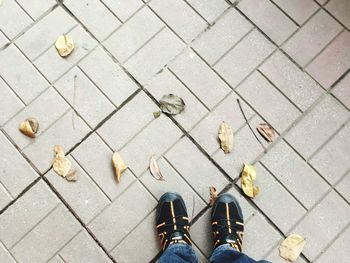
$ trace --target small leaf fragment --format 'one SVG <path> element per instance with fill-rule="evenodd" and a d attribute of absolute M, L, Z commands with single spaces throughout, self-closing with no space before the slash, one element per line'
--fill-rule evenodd
<path fill-rule="evenodd" d="M 69 181 L 77 181 L 78 177 L 77 172 L 76 170 L 70 170 L 70 171 L 66 176 L 66 180 Z"/>
<path fill-rule="evenodd" d="M 55 172 L 59 175 L 65 178 L 70 171 L 71 169 L 71 163 L 69 159 L 65 157 L 64 151 L 63 150 L 61 146 L 57 145 L 55 145 L 54 150 L 55 155 L 54 157 L 53 164 L 53 168 Z"/>
<path fill-rule="evenodd" d="M 209 201 L 209 205 L 212 206 L 213 206 L 213 205 L 215 202 L 218 196 L 218 194 L 217 190 L 214 186 L 210 186 L 209 189 L 209 195 L 210 193 Z"/>
<path fill-rule="evenodd" d="M 272 141 L 275 136 L 275 131 L 271 126 L 266 123 L 260 123 L 257 128 L 256 128 L 260 135 L 268 142 L 272 142 Z"/>
<path fill-rule="evenodd" d="M 159 102 L 160 103 L 160 107 L 162 111 L 163 112 L 171 115 L 175 115 L 181 113 L 185 108 L 185 103 L 183 99 L 173 94 L 165 94 L 167 95 L 163 95 L 163 96 Z"/>
<path fill-rule="evenodd" d="M 124 171 L 128 168 L 125 163 L 124 161 L 118 152 L 115 152 L 112 157 L 112 163 L 115 170 L 115 173 L 118 184 L 120 181 L 121 176 Z"/>
<path fill-rule="evenodd" d="M 55 43 L 55 46 L 58 52 L 61 57 L 65 57 L 69 55 L 74 49 L 75 48 L 73 40 L 71 36 L 67 35 L 62 35 L 58 37 Z"/>
<path fill-rule="evenodd" d="M 279 255 L 283 258 L 289 261 L 293 262 L 297 260 L 297 259 L 301 253 L 306 243 L 306 240 L 301 236 L 297 234 L 290 234 L 281 244 L 279 248 Z"/>
<path fill-rule="evenodd" d="M 241 185 L 244 193 L 249 197 L 253 198 L 257 195 L 258 195 L 260 191 L 259 187 L 255 186 L 254 187 L 254 182 L 256 179 L 256 170 L 254 166 L 252 165 L 250 165 L 244 164 L 243 169 L 241 173 Z"/>
<path fill-rule="evenodd" d="M 165 180 L 164 177 L 161 172 L 158 164 L 155 158 L 154 159 L 154 155 L 152 155 L 150 159 L 150 161 L 149 168 L 152 175 L 156 180 L 160 180 L 163 181 Z"/>
<path fill-rule="evenodd" d="M 157 112 L 153 112 L 153 115 L 155 119 L 159 117 L 160 117 L 161 113 L 161 111 L 155 111 Z"/>
<path fill-rule="evenodd" d="M 20 124 L 19 129 L 22 133 L 29 137 L 34 138 L 35 138 L 36 134 L 38 130 L 39 125 L 37 119 L 33 118 L 29 118 L 25 120 Z"/>
<path fill-rule="evenodd" d="M 218 136 L 220 141 L 220 145 L 224 153 L 229 153 L 232 151 L 233 145 L 233 132 L 231 128 L 228 123 L 224 122 L 223 121 L 219 127 L 219 129 Z"/>

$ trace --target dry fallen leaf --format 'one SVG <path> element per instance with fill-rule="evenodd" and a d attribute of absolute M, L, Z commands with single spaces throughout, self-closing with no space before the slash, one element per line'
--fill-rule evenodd
<path fill-rule="evenodd" d="M 157 112 L 153 112 L 154 119 L 155 118 L 156 118 L 160 117 L 161 113 L 161 111 L 155 111 Z"/>
<path fill-rule="evenodd" d="M 275 131 L 274 130 L 271 126 L 266 123 L 262 123 L 258 125 L 257 130 L 260 134 L 266 141 L 271 142 L 275 135 Z"/>
<path fill-rule="evenodd" d="M 77 181 L 78 177 L 76 170 L 70 170 L 70 172 L 65 176 L 67 177 L 65 177 L 67 181 Z"/>
<path fill-rule="evenodd" d="M 55 155 L 54 157 L 53 164 L 53 168 L 55 172 L 59 175 L 65 178 L 70 171 L 71 169 L 71 164 L 70 160 L 66 158 L 63 150 L 60 145 L 56 145 L 54 148 Z"/>
<path fill-rule="evenodd" d="M 252 165 L 250 165 L 244 164 L 243 171 L 242 169 L 241 176 L 241 185 L 244 193 L 248 196 L 252 198 L 254 198 L 259 192 L 259 187 L 255 186 L 254 187 L 254 182 L 256 179 L 256 171 L 254 166 Z"/>
<path fill-rule="evenodd" d="M 58 52 L 61 57 L 65 57 L 69 55 L 73 51 L 75 46 L 74 45 L 72 37 L 67 35 L 62 35 L 58 37 L 55 43 L 55 46 Z"/>
<path fill-rule="evenodd" d="M 150 164 L 149 165 L 150 171 L 154 178 L 158 180 L 163 180 L 161 181 L 165 180 L 159 168 L 159 166 L 155 158 L 153 157 L 155 156 L 151 156 L 150 160 Z"/>
<path fill-rule="evenodd" d="M 30 137 L 35 138 L 36 134 L 38 130 L 39 125 L 37 119 L 33 118 L 28 118 L 20 124 L 19 129 L 22 133 Z"/>
<path fill-rule="evenodd" d="M 296 234 L 291 234 L 282 242 L 279 248 L 279 255 L 283 258 L 287 260 L 292 262 L 296 261 L 303 249 L 306 243 L 305 239 L 301 236 Z"/>
<path fill-rule="evenodd" d="M 232 151 L 233 145 L 233 132 L 230 126 L 225 122 L 221 122 L 223 123 L 219 126 L 219 130 L 218 135 L 220 141 L 220 145 L 222 149 L 225 153 L 229 153 Z"/>
<path fill-rule="evenodd" d="M 124 161 L 118 152 L 115 152 L 112 157 L 112 163 L 115 170 L 115 174 L 117 179 L 118 184 L 120 181 L 121 175 L 127 168 L 127 167 Z"/>
<path fill-rule="evenodd" d="M 181 113 L 185 108 L 185 103 L 182 98 L 179 97 L 173 94 L 165 94 L 167 95 L 163 95 L 163 96 L 159 102 L 160 103 L 160 107 L 163 112 L 168 114 L 175 115 Z"/>
<path fill-rule="evenodd" d="M 209 195 L 210 193 L 209 201 L 209 205 L 212 206 L 213 206 L 213 205 L 215 202 L 218 196 L 218 193 L 215 187 L 214 186 L 210 186 L 209 189 Z"/>

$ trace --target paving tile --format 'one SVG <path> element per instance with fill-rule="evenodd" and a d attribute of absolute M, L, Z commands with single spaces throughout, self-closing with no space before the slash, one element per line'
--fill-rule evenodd
<path fill-rule="evenodd" d="M 10 203 L 13 199 L 9 192 L 5 189 L 3 185 L 0 184 L 0 210 L 1 210 Z"/>
<path fill-rule="evenodd" d="M 298 64 L 304 67 L 339 33 L 342 29 L 341 25 L 323 10 L 320 10 L 317 14 L 310 19 L 296 34 L 287 41 L 283 48 Z"/>
<path fill-rule="evenodd" d="M 207 205 L 201 198 L 191 187 L 181 175 L 163 158 L 158 158 L 157 162 L 163 175 L 165 179 L 164 181 L 159 181 L 155 179 L 152 175 L 148 169 L 140 178 L 145 187 L 154 195 L 158 201 L 162 195 L 167 192 L 176 192 L 180 194 L 183 198 L 186 204 L 188 215 L 190 220 L 200 212 Z"/>
<path fill-rule="evenodd" d="M 21 5 L 30 16 L 35 20 L 36 20 L 45 12 L 52 8 L 57 3 L 53 0 L 44 1 L 38 0 L 33 0 L 29 2 L 30 1 L 22 0 L 17 0 L 17 3 Z"/>
<path fill-rule="evenodd" d="M 201 145 L 208 154 L 212 154 L 219 149 L 220 145 L 218 141 L 218 131 L 220 124 L 224 121 L 229 124 L 234 132 L 235 132 L 241 127 L 245 124 L 245 120 L 240 110 L 237 100 L 237 97 L 233 94 L 231 94 L 226 98 L 216 107 L 197 125 L 190 131 L 191 136 Z M 240 101 L 245 114 L 248 119 L 252 117 L 254 113 L 250 107 L 242 101 Z"/>
<path fill-rule="evenodd" d="M 0 48 L 1 48 L 6 44 L 9 42 L 9 41 L 5 35 L 1 32 L 0 33 Z"/>
<path fill-rule="evenodd" d="M 56 255 L 47 262 L 49 263 L 65 263 L 62 258 L 58 255 Z"/>
<path fill-rule="evenodd" d="M 348 109 L 350 109 L 350 88 L 349 90 L 350 82 L 350 74 L 348 73 L 335 87 L 332 91 L 332 92 L 341 102 L 345 104 Z"/>
<path fill-rule="evenodd" d="M 41 173 L 45 172 L 51 166 L 53 157 L 53 148 L 55 145 L 59 145 L 67 152 L 76 144 L 80 142 L 83 138 L 90 130 L 86 124 L 82 121 L 80 117 L 76 116 L 72 111 L 69 111 L 63 116 L 33 143 L 24 149 L 23 152 L 32 162 Z"/>
<path fill-rule="evenodd" d="M 269 83 L 267 79 L 263 77 L 260 73 L 254 72 L 251 76 L 242 83 L 236 90 L 254 109 L 254 110 L 258 112 L 280 133 L 284 131 L 292 122 L 296 120 L 300 113 L 296 107 L 292 104 L 274 87 Z M 283 118 L 281 118 L 281 113 L 283 113 Z"/>
<path fill-rule="evenodd" d="M 136 262 L 150 262 L 157 254 L 160 250 L 159 239 L 156 233 L 155 228 L 155 221 L 156 223 L 155 214 L 155 210 L 141 222 L 122 242 L 111 251 L 111 254 L 117 262 L 130 262 L 128 263 Z M 142 253 L 134 253 L 140 250 L 140 244 L 142 244 Z M 145 237 L 147 237 L 147 242 L 145 242 Z"/>
<path fill-rule="evenodd" d="M 17 39 L 15 43 L 26 55 L 31 61 L 32 61 L 54 44 L 58 36 L 64 33 L 67 33 L 77 25 L 77 22 L 70 16 L 60 7 L 58 7 L 44 17 Z M 27 1 L 21 0 L 31 6 L 36 6 L 38 5 L 33 5 Z M 45 4 L 40 5 L 45 7 Z M 44 2 L 50 2 L 49 0 Z M 37 1 L 41 0 L 34 0 Z"/>
<path fill-rule="evenodd" d="M 150 122 L 154 119 L 153 112 L 159 110 L 159 109 L 143 91 L 138 94 L 129 102 L 122 108 L 115 113 L 110 119 L 99 128 L 97 132 L 110 147 L 115 150 L 118 150 L 122 147 L 129 141 L 139 132 Z"/>
<path fill-rule="evenodd" d="M 1 243 L 0 241 L 0 256 L 3 263 L 16 263 L 15 259 L 13 257 L 10 253 Z"/>
<path fill-rule="evenodd" d="M 209 258 L 212 253 L 213 249 L 213 234 L 211 231 L 211 210 L 207 210 L 191 227 L 190 232 L 191 230 L 191 238 L 194 243 L 205 256 Z"/>
<path fill-rule="evenodd" d="M 279 45 L 283 43 L 293 32 L 297 30 L 297 27 L 292 20 L 291 20 L 285 15 L 274 5 L 270 1 L 266 0 L 257 1 L 251 0 L 243 0 L 238 4 L 238 8 L 261 29 L 275 42 Z"/>
<path fill-rule="evenodd" d="M 336 187 L 337 190 L 343 197 L 349 201 L 350 201 L 350 174 L 348 173 L 338 184 Z"/>
<path fill-rule="evenodd" d="M 182 134 L 179 128 L 176 127 L 171 120 L 164 115 L 163 115 L 153 121 L 140 133 L 128 143 L 125 147 L 121 149 L 120 153 L 132 171 L 136 176 L 140 176 L 149 166 L 149 158 L 153 155 L 160 156 L 166 152 L 180 137 Z"/>
<path fill-rule="evenodd" d="M 271 81 L 277 86 L 277 88 L 303 111 L 310 107 L 311 105 L 323 92 L 322 88 L 308 75 L 302 71 L 281 52 L 277 51 L 260 67 L 260 71 Z"/>
<path fill-rule="evenodd" d="M 76 67 L 72 69 L 59 80 L 54 84 L 58 91 L 75 110 L 89 125 L 90 127 L 94 128 L 101 122 L 110 114 L 115 110 L 115 107 L 108 99 L 90 80 L 79 68 Z"/>
<path fill-rule="evenodd" d="M 182 0 L 177 1 L 167 0 L 154 0 L 150 2 L 150 6 L 182 39 L 187 42 L 191 42 L 195 37 L 207 27 L 207 23 L 185 2 Z"/>
<path fill-rule="evenodd" d="M 157 73 L 171 60 L 181 51 L 184 45 L 176 35 L 172 33 L 169 29 L 165 28 L 160 32 L 149 42 L 130 59 L 125 65 L 126 68 L 142 85 L 147 84 L 151 77 Z"/>
<path fill-rule="evenodd" d="M 189 139 L 185 137 L 180 140 L 170 151 L 166 153 L 165 157 L 176 170 L 192 187 L 207 203 L 209 199 L 209 186 L 214 185 L 219 192 L 229 183 L 222 173 L 210 162 L 204 154 L 200 152 L 197 148 Z"/>
<path fill-rule="evenodd" d="M 311 0 L 299 0 L 291 1 L 277 0 L 273 0 L 273 1 L 292 18 L 298 23 L 301 25 L 302 24 L 320 7 L 313 1 Z"/>
<path fill-rule="evenodd" d="M 335 183 L 349 170 L 350 166 L 350 157 L 349 153 L 350 143 L 350 124 L 348 124 L 344 127 L 310 160 L 311 165 L 317 169 L 331 184 Z"/>
<path fill-rule="evenodd" d="M 121 22 L 105 7 L 101 1 L 97 0 L 85 0 L 81 1 L 67 0 L 63 2 L 73 14 L 78 18 L 80 22 L 84 24 L 87 28 L 95 37 L 101 41 L 111 34 L 113 31 L 121 25 Z"/>
<path fill-rule="evenodd" d="M 102 0 L 103 3 L 110 8 L 110 10 L 116 14 L 118 18 L 122 20 L 124 22 L 142 6 L 143 4 L 142 0 L 128 0 L 127 2 L 123 0 Z"/>
<path fill-rule="evenodd" d="M 8 38 L 12 39 L 17 35 L 22 32 L 25 28 L 31 24 L 32 22 L 31 18 L 28 16 L 14 0 L 3 1 L 0 11 L 0 29 Z M 13 21 L 14 16 L 16 19 L 15 24 Z"/>
<path fill-rule="evenodd" d="M 279 255 L 279 243 L 270 253 L 270 254 L 265 257 L 265 260 L 268 260 L 269 262 L 278 263 L 286 263 L 287 261 L 281 257 Z M 299 256 L 296 261 L 293 262 L 300 263 L 304 263 L 308 262 L 306 261 L 300 256 Z"/>
<path fill-rule="evenodd" d="M 21 150 L 30 144 L 38 140 L 41 135 L 44 134 L 46 129 L 47 129 L 63 115 L 69 108 L 69 106 L 53 88 L 49 88 L 21 111 L 12 118 L 4 127 L 5 132 L 10 136 L 13 141 Z M 23 135 L 18 128 L 21 122 L 30 117 L 35 117 L 39 123 L 39 127 L 37 137 L 33 139 Z"/>
<path fill-rule="evenodd" d="M 59 200 L 58 199 L 43 181 L 40 181 L 31 188 L 19 199 L 0 215 L 0 240 L 9 250 L 28 233 L 27 232 L 34 228 L 37 224 L 59 204 Z"/>
<path fill-rule="evenodd" d="M 343 74 L 347 71 L 350 66 L 350 32 L 344 31 L 306 68 L 306 71 L 318 81 L 323 87 L 328 88 Z"/>
<path fill-rule="evenodd" d="M 185 110 L 181 114 L 174 116 L 174 119 L 179 122 L 182 127 L 188 131 L 209 111 L 205 107 L 175 76 L 167 69 L 155 76 L 149 84 L 145 88 L 159 101 L 164 94 L 175 94 L 180 97 L 184 99 L 186 105 Z"/>
<path fill-rule="evenodd" d="M 187 51 L 177 58 L 174 63 L 170 65 L 170 68 L 179 79 L 209 108 L 212 108 L 231 91 L 230 87 L 213 72 L 210 67 L 206 65 L 204 61 L 199 57 L 191 50 L 187 50 Z"/>
<path fill-rule="evenodd" d="M 22 100 L 27 104 L 40 94 L 43 90 L 47 88 L 49 84 L 47 82 L 35 68 L 20 52 L 14 45 L 10 45 L 4 50 L 0 52 L 0 75 L 6 82 Z"/>
<path fill-rule="evenodd" d="M 122 241 L 125 236 L 139 223 L 148 215 L 151 210 L 155 208 L 156 203 L 152 196 L 149 194 L 139 182 L 136 182 L 130 187 L 96 218 L 88 226 L 105 248 L 110 251 L 118 244 Z M 124 212 L 126 208 L 127 212 Z"/>
<path fill-rule="evenodd" d="M 296 125 L 285 137 L 288 142 L 304 157 L 308 159 L 316 150 L 319 147 L 342 125 L 349 116 L 349 112 L 340 104 L 329 96 L 327 96 L 317 104 L 318 105 L 307 114 Z"/>
<path fill-rule="evenodd" d="M 224 12 L 229 6 L 224 0 L 188 0 L 187 2 L 198 12 L 210 23 L 214 22 L 214 20 Z"/>
<path fill-rule="evenodd" d="M 194 42 L 192 45 L 195 50 L 210 64 L 213 65 L 223 55 L 232 47 L 253 28 L 252 24 L 251 24 L 237 11 L 232 7 L 228 12 L 198 38 Z"/>
<path fill-rule="evenodd" d="M 17 96 L 1 78 L 0 79 L 0 97 L 2 98 L 1 102 L 0 111 L 0 126 L 2 126 L 12 117 L 20 110 L 25 106 Z"/>
<path fill-rule="evenodd" d="M 148 41 L 161 30 L 164 26 L 163 22 L 148 8 L 144 7 L 138 12 L 129 20 L 125 23 L 110 37 L 106 40 L 104 44 L 107 48 L 119 61 L 124 62 L 132 55 L 138 50 Z"/>
<path fill-rule="evenodd" d="M 103 208 L 110 204 L 108 197 L 102 192 L 93 180 L 79 165 L 75 160 L 70 157 L 68 157 L 72 164 L 72 168 L 77 172 L 78 176 L 78 180 L 75 182 L 67 182 L 63 177 L 59 176 L 51 169 L 45 176 L 69 205 L 73 208 L 76 213 L 83 221 L 83 222 L 87 223 L 97 215 L 100 213 Z"/>
<path fill-rule="evenodd" d="M 64 58 L 60 57 L 54 45 L 38 58 L 34 63 L 37 67 L 46 77 L 51 83 L 55 82 L 58 78 L 72 67 L 90 51 L 97 45 L 96 41 L 92 39 L 82 27 L 78 26 L 72 30 L 69 34 L 74 40 L 75 44 L 75 49 L 68 57 Z"/>
<path fill-rule="evenodd" d="M 1 166 L 0 179 L 1 183 L 7 190 L 13 198 L 18 196 L 29 184 L 35 180 L 38 176 L 35 172 L 21 155 L 6 137 L 0 132 L 0 140 L 1 150 L 0 154 Z"/>
<path fill-rule="evenodd" d="M 267 168 L 278 180 L 281 183 L 308 209 L 309 209 L 318 202 L 317 201 L 323 197 L 329 188 L 328 184 L 288 145 L 282 140 L 269 151 L 261 160 L 261 161 Z"/>
<path fill-rule="evenodd" d="M 113 153 L 103 141 L 94 132 L 76 148 L 72 153 L 72 155 L 79 164 L 104 193 L 108 196 L 110 200 L 114 199 L 122 193 L 135 179 L 132 173 L 128 170 L 123 173 L 123 177 L 120 183 L 117 184 L 115 174 L 111 162 Z"/>
<path fill-rule="evenodd" d="M 75 263 L 84 262 L 88 263 L 101 262 L 101 263 L 106 262 L 112 262 L 108 257 L 98 245 L 94 241 L 88 234 L 86 231 L 81 231 L 78 235 L 73 238 L 58 254 L 63 258 L 65 262 Z"/>
<path fill-rule="evenodd" d="M 350 13 L 350 2 L 346 0 L 330 0 L 325 7 L 328 11 L 332 13 L 335 17 L 349 29 L 350 27 L 350 18 L 348 14 Z"/>
<path fill-rule="evenodd" d="M 321 253 L 322 253 L 327 246 L 350 222 L 350 208 L 346 202 L 337 194 L 332 190 L 322 201 L 322 202 L 315 207 L 300 223 L 293 231 L 293 233 L 297 233 L 303 236 L 308 241 L 302 253 L 312 262 Z M 336 220 L 333 219 L 336 215 Z"/>
<path fill-rule="evenodd" d="M 216 71 L 228 81 L 230 85 L 234 88 L 251 72 L 265 59 L 273 52 L 274 46 L 260 33 L 255 29 L 250 33 L 240 42 L 221 60 L 214 67 Z"/>
<path fill-rule="evenodd" d="M 18 243 L 10 250 L 17 260 L 21 262 L 45 262 L 52 257 L 55 252 L 59 249 L 67 242 L 81 229 L 81 225 L 79 223 L 67 209 L 61 204 L 56 208 L 32 230 Z"/>

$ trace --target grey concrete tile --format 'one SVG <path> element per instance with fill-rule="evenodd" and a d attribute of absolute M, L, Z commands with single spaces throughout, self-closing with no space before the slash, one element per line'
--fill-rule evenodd
<path fill-rule="evenodd" d="M 265 258 L 265 260 L 267 260 L 274 263 L 286 263 L 287 261 L 281 257 L 279 255 L 279 245 L 277 245 Z M 306 261 L 300 256 L 299 256 L 296 261 L 293 262 L 300 263 L 304 263 L 308 262 Z"/>
<path fill-rule="evenodd" d="M 56 208 L 21 240 L 11 250 L 12 253 L 17 260 L 21 262 L 45 262 L 49 259 L 82 228 L 78 221 L 73 216 L 61 203 L 57 208 Z"/>
<path fill-rule="evenodd" d="M 199 57 L 190 49 L 189 49 L 176 59 L 170 66 L 170 68 L 179 79 L 209 108 L 211 109 L 231 91 L 230 87 L 217 75 L 206 65 L 204 61 Z"/>
<path fill-rule="evenodd" d="M 310 160 L 311 165 L 317 169 L 328 181 L 332 184 L 336 183 L 350 168 L 350 157 L 349 153 L 350 143 L 350 126 L 348 123 Z"/>
<path fill-rule="evenodd" d="M 14 45 L 10 45 L 4 50 L 0 52 L 0 75 L 6 82 L 22 100 L 27 104 L 40 94 L 43 90 L 47 88 L 49 85 L 42 75 L 38 72 L 35 68 L 20 52 Z M 30 89 L 26 88 L 30 86 Z"/>
<path fill-rule="evenodd" d="M 269 151 L 261 160 L 261 161 L 274 176 L 308 209 L 309 209 L 321 199 L 329 189 L 329 185 L 304 161 L 295 151 L 282 140 Z"/>
<path fill-rule="evenodd" d="M 350 27 L 350 18 L 348 14 L 350 13 L 350 2 L 346 0 L 330 0 L 325 7 L 328 11 L 329 11 L 340 21 L 349 29 Z"/>
<path fill-rule="evenodd" d="M 299 24 L 303 24 L 319 7 L 314 1 L 310 0 L 301 0 L 289 1 L 277 0 L 273 0 L 275 3 Z"/>
<path fill-rule="evenodd" d="M 208 63 L 212 65 L 223 55 L 240 40 L 243 36 L 249 32 L 253 27 L 239 12 L 232 8 L 221 18 L 211 27 L 195 40 L 192 46 Z M 201 0 L 196 2 L 202 2 Z"/>
<path fill-rule="evenodd" d="M 345 104 L 348 109 L 350 109 L 350 88 L 349 90 L 350 82 L 350 74 L 348 73 L 335 87 L 332 91 L 332 92 L 341 102 Z"/>
<path fill-rule="evenodd" d="M 350 173 L 348 173 L 338 184 L 336 187 L 337 190 L 343 197 L 349 201 L 350 201 Z"/>
<path fill-rule="evenodd" d="M 65 263 L 62 258 L 58 255 L 55 255 L 55 256 L 51 258 L 48 262 L 49 263 Z"/>
<path fill-rule="evenodd" d="M 129 60 L 128 60 L 124 67 L 143 85 L 145 84 L 157 73 L 170 61 L 177 55 L 178 55 L 184 46 L 180 39 L 167 28 L 165 28 L 161 31 L 150 41 Z"/>
<path fill-rule="evenodd" d="M 261 72 L 271 81 L 276 85 L 279 90 L 299 107 L 304 112 L 324 91 L 309 75 L 302 71 L 280 51 L 278 51 L 270 57 L 260 68 Z"/>
<path fill-rule="evenodd" d="M 98 39 L 101 41 L 111 34 L 113 31 L 121 25 L 121 22 L 103 5 L 101 1 L 97 0 L 87 0 L 79 1 L 69 0 L 65 0 L 64 4 L 74 15 L 81 23 L 85 25 L 90 32 Z"/>
<path fill-rule="evenodd" d="M 19 241 L 44 218 L 48 214 L 60 203 L 58 199 L 43 181 L 40 181 L 29 190 L 19 199 L 5 211 L 0 215 L 0 240 L 9 250 Z M 52 237 L 50 234 L 48 237 Z"/>
<path fill-rule="evenodd" d="M 145 88 L 159 101 L 164 94 L 174 94 L 184 99 L 185 104 L 186 106 L 184 111 L 179 114 L 174 116 L 174 119 L 179 122 L 182 127 L 187 131 L 191 129 L 208 111 L 205 107 L 175 76 L 167 69 L 155 76 L 149 84 Z"/>
<path fill-rule="evenodd" d="M 0 48 L 1 48 L 6 44 L 9 42 L 9 41 L 5 35 L 1 32 L 0 33 Z"/>
<path fill-rule="evenodd" d="M 265 59 L 272 53 L 275 48 L 264 36 L 255 29 L 250 33 L 241 41 L 223 58 L 216 64 L 214 68 L 218 71 L 220 75 L 228 81 L 232 88 L 234 88 L 250 73 Z"/>
<path fill-rule="evenodd" d="M 3 263 L 16 263 L 15 259 L 13 257 L 9 251 L 5 248 L 1 242 L 0 243 L 0 256 Z"/>
<path fill-rule="evenodd" d="M 177 1 L 167 0 L 154 0 L 150 2 L 150 6 L 182 39 L 187 42 L 191 42 L 195 37 L 207 27 L 207 23 L 185 2 L 182 0 Z"/>
<path fill-rule="evenodd" d="M 283 96 L 274 86 L 269 83 L 267 79 L 262 76 L 259 72 L 254 72 L 251 76 L 242 83 L 236 90 L 253 108 L 254 110 L 258 112 L 280 133 L 287 129 L 287 127 L 293 123 L 300 115 L 300 111 Z"/>
<path fill-rule="evenodd" d="M 79 164 L 104 193 L 108 196 L 110 200 L 114 199 L 122 193 L 135 179 L 132 173 L 127 169 L 123 174 L 121 181 L 117 184 L 114 170 L 112 166 L 112 157 L 113 153 L 103 141 L 94 133 L 93 133 L 76 148 L 72 153 L 72 155 Z"/>
<path fill-rule="evenodd" d="M 36 20 L 45 12 L 52 8 L 57 3 L 53 0 L 44 1 L 38 0 L 27 1 L 25 0 L 18 0 L 17 2 L 34 20 Z"/>
<path fill-rule="evenodd" d="M 320 83 L 323 87 L 328 88 L 343 74 L 349 69 L 350 65 L 350 31 L 344 31 L 310 64 L 307 66 L 306 71 Z"/>
<path fill-rule="evenodd" d="M 59 35 L 68 33 L 72 29 L 77 25 L 77 22 L 67 13 L 60 7 L 58 7 L 44 17 L 17 39 L 15 43 L 26 55 L 31 61 L 32 61 L 54 44 L 56 40 Z M 31 6 L 38 6 L 36 5 L 32 5 L 27 1 L 21 0 Z M 41 4 L 40 6 L 45 6 L 45 4 Z M 41 0 L 34 0 L 39 1 Z"/>
<path fill-rule="evenodd" d="M 220 170 L 213 165 L 197 148 L 188 138 L 184 138 L 177 142 L 176 144 L 170 151 L 166 153 L 165 157 L 176 170 L 195 190 L 207 203 L 209 199 L 209 186 L 214 185 L 219 193 L 229 182 L 220 171 Z"/>
<path fill-rule="evenodd" d="M 320 10 L 317 14 L 310 19 L 296 34 L 287 41 L 283 48 L 298 64 L 304 67 L 311 60 L 339 33 L 342 29 L 341 25 L 323 10 Z"/>
<path fill-rule="evenodd" d="M 132 186 L 127 189 L 121 196 L 114 200 L 112 204 L 90 223 L 88 226 L 105 248 L 110 251 L 118 244 L 122 241 L 125 236 L 143 220 L 156 206 L 156 202 L 154 199 L 139 182 L 135 182 Z"/>
<path fill-rule="evenodd" d="M 211 254 L 213 250 L 213 234 L 211 230 L 211 210 L 207 210 L 191 227 L 190 234 L 191 232 L 191 238 L 194 243 L 198 248 L 206 257 L 210 257 Z"/>
<path fill-rule="evenodd" d="M 238 8 L 246 15 L 267 35 L 276 43 L 279 45 L 283 43 L 293 32 L 297 30 L 297 27 L 292 20 L 291 20 L 285 15 L 274 5 L 270 1 L 266 0 L 257 1 L 251 0 L 244 0 L 238 3 Z"/>
<path fill-rule="evenodd" d="M 13 199 L 9 192 L 8 193 L 8 189 L 7 191 L 1 183 L 0 185 L 0 210 L 1 210 L 13 200 Z"/>
<path fill-rule="evenodd" d="M 84 229 L 70 241 L 58 254 L 63 258 L 65 262 L 75 263 L 84 262 L 89 263 L 102 262 L 100 263 L 107 262 L 112 262 L 100 247 L 94 241 Z"/>
<path fill-rule="evenodd" d="M 116 14 L 118 18 L 122 20 L 124 22 L 142 6 L 143 4 L 142 0 L 128 0 L 127 2 L 123 0 L 102 0 L 103 3 L 110 8 L 110 10 Z"/>
<path fill-rule="evenodd" d="M 349 116 L 349 112 L 340 104 L 329 96 L 327 96 L 317 104 L 318 105 L 305 115 L 303 119 L 297 123 L 295 127 L 289 131 L 285 138 L 301 155 L 307 159 L 315 152 L 317 148 L 321 146 L 345 121 Z"/>
<path fill-rule="evenodd" d="M 210 23 L 214 22 L 214 20 L 224 12 L 229 6 L 224 0 L 188 0 L 188 3 L 198 12 Z"/>
<path fill-rule="evenodd" d="M 126 22 L 110 37 L 103 43 L 107 48 L 120 62 L 124 62 L 132 55 L 138 50 L 148 41 L 160 30 L 164 27 L 163 23 L 148 7 L 144 7 L 134 15 L 131 19 Z"/>
<path fill-rule="evenodd" d="M 0 181 L 2 185 L 6 188 L 13 198 L 20 194 L 26 187 L 38 177 L 36 173 L 11 143 L 1 132 L 0 135 L 0 143 L 1 147 L 0 158 L 1 162 Z"/>

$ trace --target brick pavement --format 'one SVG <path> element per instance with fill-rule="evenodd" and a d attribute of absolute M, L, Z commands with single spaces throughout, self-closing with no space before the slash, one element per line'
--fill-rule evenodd
<path fill-rule="evenodd" d="M 346 0 L 118 0 L 46 0 L 3 0 L 0 9 L 0 222 L 0 253 L 2 262 L 142 262 L 157 261 L 160 250 L 154 228 L 154 217 L 157 200 L 164 191 L 176 190 L 184 196 L 192 222 L 193 242 L 201 262 L 206 262 L 211 253 L 210 212 L 208 205 L 208 186 L 214 184 L 219 191 L 228 191 L 239 199 L 243 207 L 246 224 L 244 251 L 256 258 L 265 258 L 275 262 L 286 262 L 278 256 L 278 245 L 288 233 L 296 232 L 307 238 L 307 244 L 298 262 L 349 262 L 350 200 L 350 2 Z M 79 175 L 78 182 L 69 183 L 56 175 L 51 168 L 54 144 L 62 145 Z M 261 193 L 253 201 L 243 196 L 240 187 L 239 174 L 243 162 L 256 164 Z M 184 98 L 188 108 L 178 116 L 154 118 L 152 112 L 159 110 L 157 101 L 165 93 L 174 93 Z M 251 132 L 238 107 L 239 98 L 249 123 L 253 126 L 266 121 L 278 132 L 275 140 L 264 151 Z M 217 131 L 222 120 L 228 122 L 236 133 L 233 153 L 226 155 L 218 148 Z M 58 35 L 66 32 L 75 39 L 76 49 L 67 59 L 59 58 L 53 45 Z M 37 117 L 41 127 L 36 139 L 25 138 L 18 130 L 19 122 L 28 117 Z M 129 167 L 117 185 L 111 165 L 111 154 L 116 150 L 121 153 Z M 149 156 L 155 154 L 167 181 L 155 181 L 148 170 Z"/>

